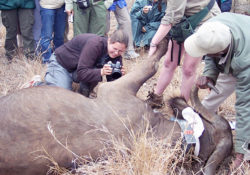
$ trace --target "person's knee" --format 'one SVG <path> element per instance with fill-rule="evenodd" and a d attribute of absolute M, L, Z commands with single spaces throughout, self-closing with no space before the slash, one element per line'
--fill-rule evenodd
<path fill-rule="evenodd" d="M 187 62 L 184 62 L 183 66 L 182 67 L 182 72 L 184 76 L 189 77 L 194 76 L 196 71 L 197 66 L 199 62 L 200 61 L 191 61 Z"/>
<path fill-rule="evenodd" d="M 182 72 L 185 77 L 191 77 L 195 75 L 195 67 L 183 67 L 183 68 Z"/>
<path fill-rule="evenodd" d="M 176 69 L 177 65 L 174 61 L 170 61 L 172 60 L 168 58 L 166 58 L 163 65 L 164 65 L 164 68 L 169 70 L 174 71 Z"/>

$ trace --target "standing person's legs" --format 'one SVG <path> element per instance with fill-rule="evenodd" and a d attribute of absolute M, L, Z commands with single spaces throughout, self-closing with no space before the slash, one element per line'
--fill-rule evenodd
<path fill-rule="evenodd" d="M 88 8 L 84 10 L 80 9 L 76 3 L 73 3 L 73 9 L 74 11 L 73 22 L 74 20 L 73 24 L 74 36 L 76 36 L 83 33 L 88 33 L 89 29 L 89 19 L 90 9 L 91 7 Z"/>
<path fill-rule="evenodd" d="M 178 55 L 179 47 L 174 40 L 172 43 L 171 40 L 168 44 L 168 50 L 165 56 L 165 58 L 162 69 L 161 70 L 159 78 L 158 78 L 156 86 L 154 88 L 153 92 L 150 92 L 148 95 L 148 99 L 145 101 L 153 108 L 160 108 L 164 106 L 163 95 L 163 93 L 164 91 L 171 81 L 173 77 L 174 73 L 175 70 L 178 64 Z M 173 59 L 171 62 L 171 51 L 173 45 Z M 183 52 L 180 54 L 183 55 Z"/>
<path fill-rule="evenodd" d="M 5 47 L 6 54 L 5 52 L 5 54 L 7 59 L 10 60 L 13 58 L 15 51 L 17 47 L 17 40 L 16 35 L 17 37 L 18 18 L 17 13 L 17 9 L 12 9 L 14 10 L 2 10 L 2 22 L 6 29 Z"/>
<path fill-rule="evenodd" d="M 32 59 L 34 58 L 35 44 L 34 38 L 32 34 L 32 30 L 34 22 L 34 20 L 33 9 L 18 9 L 18 13 L 20 26 L 21 34 L 23 41 L 24 49 L 24 53 L 27 58 L 31 58 Z"/>
<path fill-rule="evenodd" d="M 55 11 L 57 10 L 51 9 L 46 9 L 41 7 L 40 10 L 41 18 L 42 22 L 41 37 L 41 41 L 40 43 L 41 47 L 41 51 L 43 54 L 43 61 L 44 63 L 48 62 L 50 57 L 52 53 L 51 42 L 53 38 L 53 33 L 55 18 Z"/>
<path fill-rule="evenodd" d="M 18 17 L 18 21 L 17 34 L 17 44 L 18 48 L 23 48 L 23 39 L 21 35 L 21 31 L 20 27 L 19 16 Z"/>
<path fill-rule="evenodd" d="M 157 81 L 157 84 L 154 90 L 154 93 L 158 95 L 162 95 L 164 91 L 171 81 L 173 77 L 174 73 L 175 70 L 178 64 L 179 47 L 175 41 L 171 42 L 170 40 L 168 47 L 168 51 L 167 51 L 165 59 L 164 64 L 159 77 Z M 171 53 L 172 45 L 173 47 L 173 61 L 171 61 Z M 182 51 L 181 56 L 182 58 L 183 52 L 183 48 Z M 173 42 L 173 45 L 172 44 Z"/>
<path fill-rule="evenodd" d="M 182 75 L 181 90 L 181 94 L 186 100 L 187 102 L 189 99 L 191 90 L 194 85 L 196 78 L 196 70 L 198 66 L 201 61 L 202 57 L 198 58 L 191 57 L 189 54 L 185 53 L 184 58 L 182 69 Z M 184 46 L 183 49 L 184 51 Z"/>
<path fill-rule="evenodd" d="M 67 15 L 64 11 L 65 7 L 64 5 L 60 8 L 56 9 L 55 17 L 54 30 L 54 37 L 53 41 L 55 48 L 55 49 L 62 45 L 63 43 L 64 45 L 64 35 L 66 24 L 66 15 Z"/>
<path fill-rule="evenodd" d="M 235 107 L 236 113 L 236 119 L 235 138 L 234 146 L 236 154 L 236 158 L 233 162 L 234 165 L 233 168 L 238 168 L 242 162 L 244 158 L 249 160 L 250 142 L 250 96 L 248 95 L 250 92 L 250 69 L 246 68 L 248 69 L 242 69 L 236 76 L 236 87 L 235 85 L 236 99 Z"/>
<path fill-rule="evenodd" d="M 95 5 L 89 8 L 91 9 L 90 15 L 89 30 L 88 32 L 90 33 L 94 33 L 100 36 L 105 36 L 106 32 L 106 27 L 107 11 L 106 6 L 105 8 L 104 4 L 97 4 L 99 5 Z"/>
<path fill-rule="evenodd" d="M 39 0 L 35 0 L 36 9 L 35 7 L 34 12 L 34 18 L 33 33 L 34 38 L 35 42 L 35 48 L 38 48 L 36 47 L 40 44 L 39 43 L 41 32 L 42 25 L 40 13 L 40 7 Z"/>
<path fill-rule="evenodd" d="M 71 90 L 72 90 L 72 81 L 73 83 L 72 73 L 70 73 L 57 62 L 56 57 L 54 54 L 52 54 L 50 59 L 49 62 L 45 77 L 46 84 L 54 86 L 56 86 Z"/>
<path fill-rule="evenodd" d="M 124 55 L 124 58 L 130 59 L 131 58 L 135 58 L 139 56 L 139 54 L 135 53 L 133 43 L 133 37 L 132 32 L 131 21 L 129 13 L 127 7 L 121 8 L 120 8 L 117 6 L 115 11 L 114 12 L 116 19 L 119 25 L 119 28 L 123 29 L 128 33 L 129 37 L 129 42 L 128 46 L 127 51 Z"/>
<path fill-rule="evenodd" d="M 235 90 L 236 79 L 231 75 L 221 74 L 223 73 L 220 73 L 215 86 L 219 91 L 221 93 L 217 94 L 214 90 L 211 89 L 211 92 L 204 98 L 202 102 L 203 106 L 209 110 L 209 111 L 213 111 L 216 112 L 223 101 L 225 101 Z"/>
<path fill-rule="evenodd" d="M 105 35 L 108 36 L 108 33 L 110 29 L 110 13 L 111 12 L 107 11 L 106 22 L 106 30 Z"/>

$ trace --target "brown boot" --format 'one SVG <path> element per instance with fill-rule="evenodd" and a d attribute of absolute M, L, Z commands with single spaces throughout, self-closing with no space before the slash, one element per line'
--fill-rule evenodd
<path fill-rule="evenodd" d="M 158 95 L 153 92 L 150 92 L 149 90 L 146 102 L 153 108 L 160 108 L 164 107 L 163 95 Z"/>

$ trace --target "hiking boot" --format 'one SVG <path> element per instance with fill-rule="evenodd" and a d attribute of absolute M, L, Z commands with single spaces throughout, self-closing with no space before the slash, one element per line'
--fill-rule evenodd
<path fill-rule="evenodd" d="M 140 55 L 133 50 L 129 50 L 125 52 L 123 58 L 128 59 L 128 60 L 138 58 Z"/>
<path fill-rule="evenodd" d="M 146 102 L 147 103 L 153 108 L 157 108 L 158 109 L 164 107 L 163 95 L 158 95 L 153 93 L 155 92 L 148 92 L 148 94 Z"/>

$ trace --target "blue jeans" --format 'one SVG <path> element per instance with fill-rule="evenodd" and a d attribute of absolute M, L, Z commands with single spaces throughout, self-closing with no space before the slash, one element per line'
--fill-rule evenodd
<path fill-rule="evenodd" d="M 56 57 L 53 53 L 50 58 L 48 66 L 45 77 L 45 82 L 47 85 L 61 87 L 70 90 L 72 90 L 72 83 L 74 82 L 79 83 L 79 82 L 75 81 L 77 80 L 76 69 L 75 71 L 70 73 L 57 62 Z M 80 85 L 79 93 L 87 97 L 89 97 L 90 92 L 91 92 L 98 83 L 99 82 L 90 82 L 92 83 L 86 82 L 80 82 Z"/>
<path fill-rule="evenodd" d="M 66 23 L 66 14 L 64 11 L 65 7 L 64 4 L 61 8 L 55 9 L 46 9 L 41 7 L 40 10 L 41 18 L 42 22 L 41 37 L 41 41 L 40 45 L 41 47 L 41 51 L 43 54 L 43 63 L 44 63 L 48 62 L 51 55 L 54 49 L 58 48 L 60 46 L 64 43 L 64 35 Z M 54 48 L 52 48 L 51 43 L 52 39 L 53 40 Z"/>
<path fill-rule="evenodd" d="M 45 78 L 45 82 L 50 85 L 55 86 L 61 87 L 70 90 L 72 90 L 73 74 L 74 73 L 70 73 L 57 62 L 56 57 L 54 54 L 52 54 L 48 62 L 49 62 L 46 73 Z"/>
<path fill-rule="evenodd" d="M 36 50 L 39 43 L 41 32 L 42 23 L 41 22 L 40 10 L 40 6 L 39 1 L 41 0 L 35 0 L 36 8 L 34 10 L 34 19 L 33 32 L 35 43 L 35 48 Z"/>

